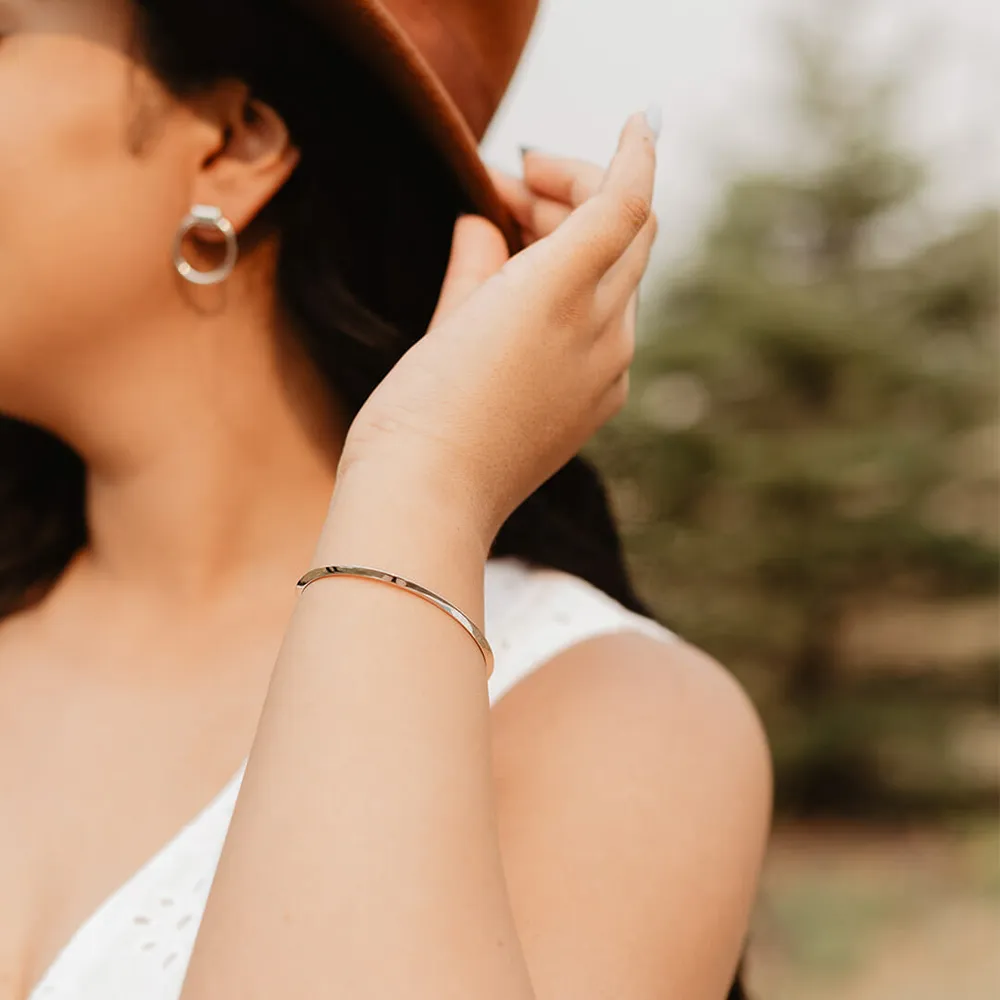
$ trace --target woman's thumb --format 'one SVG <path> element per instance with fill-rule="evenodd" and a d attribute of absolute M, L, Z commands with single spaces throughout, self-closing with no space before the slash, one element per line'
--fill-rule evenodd
<path fill-rule="evenodd" d="M 436 312 L 431 323 L 432 327 L 461 305 L 487 280 L 500 270 L 509 259 L 509 252 L 505 238 L 499 228 L 481 215 L 463 214 L 456 221 L 450 258 Z"/>

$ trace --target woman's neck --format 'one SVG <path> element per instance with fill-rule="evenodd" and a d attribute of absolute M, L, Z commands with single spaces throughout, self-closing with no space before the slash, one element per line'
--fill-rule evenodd
<path fill-rule="evenodd" d="M 137 335 L 111 363 L 102 358 L 101 376 L 80 378 L 75 396 L 62 396 L 63 426 L 53 429 L 83 457 L 87 467 L 86 512 L 90 543 L 74 566 L 110 586 L 125 588 L 172 607 L 205 604 L 227 588 L 265 589 L 280 582 L 291 586 L 307 566 L 326 515 L 348 424 L 294 339 L 259 321 L 263 311 L 246 309 L 221 317 L 198 317 L 178 326 Z"/>

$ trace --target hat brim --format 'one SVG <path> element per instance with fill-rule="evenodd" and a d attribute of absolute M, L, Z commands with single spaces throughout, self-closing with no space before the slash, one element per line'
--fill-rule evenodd
<path fill-rule="evenodd" d="M 376 0 L 295 0 L 323 22 L 331 27 L 379 77 L 411 112 L 439 153 L 475 211 L 492 221 L 503 233 L 512 254 L 519 252 L 525 245 L 521 229 L 498 192 L 480 155 L 478 142 L 464 116 L 436 74 L 390 13 Z"/>

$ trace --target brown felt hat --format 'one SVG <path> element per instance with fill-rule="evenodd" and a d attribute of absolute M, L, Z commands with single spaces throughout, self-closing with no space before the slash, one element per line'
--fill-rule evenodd
<path fill-rule="evenodd" d="M 499 226 L 514 253 L 523 248 L 520 230 L 496 190 L 479 153 L 479 145 L 500 104 L 524 50 L 537 13 L 539 0 L 294 0 L 329 25 L 390 88 L 415 117 L 442 156 L 475 210 Z"/>

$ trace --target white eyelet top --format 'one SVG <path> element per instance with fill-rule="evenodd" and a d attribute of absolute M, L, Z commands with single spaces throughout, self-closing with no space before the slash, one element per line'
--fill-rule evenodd
<path fill-rule="evenodd" d="M 80 927 L 30 994 L 30 1000 L 178 1000 L 244 773 L 245 763 L 211 802 L 107 900 Z M 491 704 L 555 654 L 584 639 L 622 630 L 637 630 L 668 642 L 675 638 L 665 627 L 633 612 L 581 578 L 556 570 L 535 568 L 512 556 L 488 561 L 485 579 L 485 629 L 495 653 L 495 670 L 488 687 Z"/>

